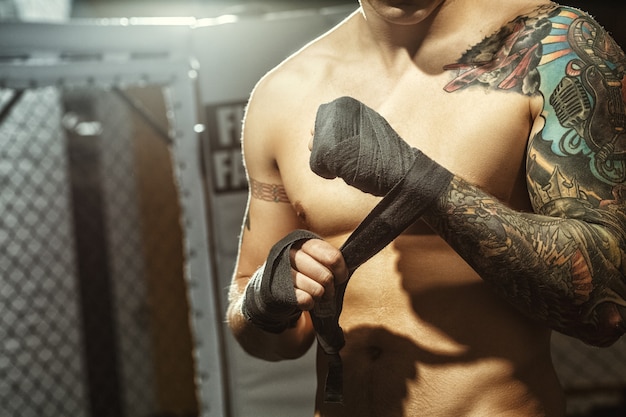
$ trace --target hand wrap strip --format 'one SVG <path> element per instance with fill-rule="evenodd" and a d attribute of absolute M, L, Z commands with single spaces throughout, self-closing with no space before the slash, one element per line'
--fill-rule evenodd
<path fill-rule="evenodd" d="M 342 97 L 318 107 L 314 131 L 315 136 L 310 161 L 311 169 L 319 176 L 329 179 L 340 177 L 348 184 L 368 193 L 378 196 L 384 196 L 403 178 L 418 157 L 414 152 L 421 154 L 417 149 L 413 149 L 399 136 L 382 116 L 362 103 L 350 97 Z"/>
<path fill-rule="evenodd" d="M 370 108 L 350 97 L 343 97 L 319 107 L 315 125 L 315 135 L 310 161 L 311 169 L 317 174 L 325 178 L 340 177 L 348 184 L 372 194 L 385 196 L 373 209 L 342 246 L 341 250 L 351 275 L 361 264 L 381 250 L 421 216 L 425 209 L 429 207 L 449 185 L 453 175 L 447 170 L 415 148 L 411 148 L 393 129 L 382 116 Z M 347 281 L 336 289 L 335 298 L 336 303 L 331 312 L 329 306 L 324 306 L 324 314 L 319 314 L 317 307 L 311 314 L 320 345 L 330 359 L 325 391 L 325 402 L 342 402 L 342 368 L 339 353 L 344 344 L 343 332 L 338 322 L 342 307 L 343 295 L 347 285 Z"/>
<path fill-rule="evenodd" d="M 315 234 L 305 230 L 295 230 L 282 239 L 273 246 L 263 267 L 256 271 L 248 283 L 245 289 L 241 307 L 241 312 L 246 319 L 262 330 L 273 333 L 280 333 L 295 325 L 301 314 L 301 310 L 297 307 L 297 303 L 291 270 L 290 251 L 293 245 L 309 239 L 321 239 Z M 328 373 L 332 376 L 327 383 L 327 401 L 336 402 L 341 402 L 341 393 L 342 389 L 341 371 L 342 367 L 339 351 L 344 345 L 343 333 L 339 327 L 338 320 L 343 301 L 343 296 L 347 282 L 340 285 L 335 286 L 335 299 L 319 299 L 310 315 L 317 334 L 318 342 L 326 354 L 330 355 L 329 369 L 334 370 Z"/>

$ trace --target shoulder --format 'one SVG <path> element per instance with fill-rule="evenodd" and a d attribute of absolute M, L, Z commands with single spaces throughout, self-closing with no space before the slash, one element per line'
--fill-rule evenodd
<path fill-rule="evenodd" d="M 469 85 L 478 84 L 495 89 L 518 92 L 529 96 L 544 95 L 556 87 L 554 81 L 560 81 L 564 73 L 572 69 L 572 58 L 579 62 L 593 62 L 597 63 L 610 61 L 610 70 L 622 71 L 623 53 L 608 34 L 589 14 L 577 9 L 552 3 L 543 3 L 521 8 L 512 8 L 502 16 L 503 22 L 495 32 L 467 50 L 455 64 L 449 65 L 445 68 L 460 70 L 459 77 L 447 87 L 447 91 L 463 88 Z"/>
<path fill-rule="evenodd" d="M 273 166 L 280 148 L 285 153 L 286 146 L 295 137 L 308 136 L 320 98 L 328 79 L 328 74 L 341 58 L 342 43 L 339 39 L 346 34 L 342 22 L 336 27 L 305 45 L 263 76 L 254 87 L 247 105 L 244 119 L 242 139 L 246 161 L 248 166 L 254 161 L 264 160 Z"/>
<path fill-rule="evenodd" d="M 546 34 L 541 37 L 540 42 L 541 57 L 538 63 L 538 69 L 542 77 L 542 93 L 546 94 L 565 87 L 568 82 L 579 82 L 589 89 L 593 89 L 594 78 L 616 85 L 620 83 L 624 75 L 625 57 L 623 51 L 607 31 L 589 14 L 578 9 L 566 6 L 555 6 L 554 10 L 547 14 L 544 18 L 547 24 Z"/>
<path fill-rule="evenodd" d="M 287 136 L 286 132 L 293 124 L 299 121 L 295 119 L 301 113 L 299 110 L 313 94 L 323 78 L 324 68 L 328 65 L 318 52 L 320 40 L 316 40 L 295 53 L 263 76 L 256 84 L 250 96 L 245 114 L 244 125 L 244 141 L 249 142 L 253 140 L 278 140 Z"/>
<path fill-rule="evenodd" d="M 331 71 L 338 67 L 337 63 L 343 59 L 348 46 L 345 41 L 350 38 L 349 17 L 338 25 L 302 47 L 264 75 L 255 86 L 250 97 L 246 114 L 247 121 L 252 122 L 258 120 L 264 121 L 263 125 L 268 126 L 267 120 L 271 120 L 272 124 L 278 126 L 291 124 L 293 116 L 303 105 L 320 96 L 320 92 L 327 86 Z"/>
<path fill-rule="evenodd" d="M 521 30 L 523 35 L 532 38 L 532 42 L 541 44 L 543 55 L 551 54 L 548 58 L 542 59 L 542 63 L 557 58 L 563 57 L 569 54 L 584 56 L 604 50 L 603 56 L 607 59 L 612 59 L 616 60 L 623 59 L 623 54 L 608 32 L 588 13 L 580 9 L 552 3 L 541 5 L 511 20 L 504 28 Z"/>
<path fill-rule="evenodd" d="M 251 101 L 252 106 L 267 108 L 269 103 L 274 108 L 284 107 L 289 108 L 308 97 L 315 96 L 315 92 L 319 91 L 320 87 L 328 78 L 328 74 L 342 58 L 342 50 L 346 48 L 343 40 L 347 37 L 346 20 L 327 32 L 309 42 L 287 58 L 263 76 L 259 81 L 252 92 Z"/>

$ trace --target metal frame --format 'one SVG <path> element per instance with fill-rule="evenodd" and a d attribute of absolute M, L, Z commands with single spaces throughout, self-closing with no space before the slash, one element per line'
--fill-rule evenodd
<path fill-rule="evenodd" d="M 120 87 L 150 84 L 164 86 L 171 111 L 171 127 L 168 137 L 172 139 L 173 162 L 183 214 L 182 224 L 185 238 L 186 274 L 191 309 L 190 316 L 195 346 L 196 384 L 201 417 L 227 416 L 227 402 L 223 350 L 222 321 L 214 286 L 214 277 L 209 240 L 208 208 L 201 167 L 199 138 L 193 127 L 198 123 L 196 80 L 196 69 L 190 45 L 191 26 L 187 24 L 135 25 L 125 19 L 116 20 L 75 22 L 59 24 L 41 23 L 3 23 L 0 27 L 0 86 L 18 90 L 48 86 L 91 86 L 115 89 Z"/>

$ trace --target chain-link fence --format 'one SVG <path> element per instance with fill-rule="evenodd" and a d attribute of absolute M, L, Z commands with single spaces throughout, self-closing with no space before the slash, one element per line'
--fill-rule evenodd
<path fill-rule="evenodd" d="M 44 25 L 14 23 L 0 26 L 0 417 L 152 417 L 223 416 L 224 398 L 220 351 L 220 320 L 214 303 L 203 186 L 199 160 L 199 140 L 194 128 L 197 119 L 192 67 L 187 49 L 190 27 L 152 27 Z M 72 39 L 86 41 L 94 51 L 87 51 Z"/>
<path fill-rule="evenodd" d="M 165 123 L 163 99 L 160 88 L 143 88 L 130 91 L 47 87 L 22 90 L 0 89 L 3 120 L 0 126 L 1 182 L 0 291 L 0 340 L 4 347 L 0 352 L 0 408 L 2 416 L 187 416 L 198 415 L 185 281 L 183 275 L 183 251 L 179 209 L 168 147 L 162 136 L 127 105 L 125 99 L 143 96 Z"/>

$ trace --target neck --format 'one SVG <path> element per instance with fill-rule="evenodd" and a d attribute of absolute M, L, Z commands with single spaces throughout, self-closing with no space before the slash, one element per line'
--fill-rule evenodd
<path fill-rule="evenodd" d="M 433 31 L 454 29 L 455 25 L 458 21 L 459 9 L 463 9 L 466 2 L 457 0 L 443 0 L 439 1 L 430 1 L 424 6 L 411 5 L 394 7 L 390 6 L 380 6 L 376 7 L 367 2 L 362 2 L 361 13 L 372 32 L 375 36 L 393 43 L 408 43 L 415 42 L 426 36 L 431 35 Z"/>
<path fill-rule="evenodd" d="M 448 0 L 437 4 L 430 9 L 407 11 L 388 10 L 376 11 L 366 4 L 361 7 L 359 16 L 362 29 L 362 40 L 373 45 L 379 51 L 380 55 L 387 66 L 407 63 L 407 58 L 415 65 L 422 54 L 435 46 L 441 51 L 440 45 L 445 44 L 446 39 L 457 34 L 460 26 L 462 13 L 454 6 L 458 2 L 454 0 Z"/>

